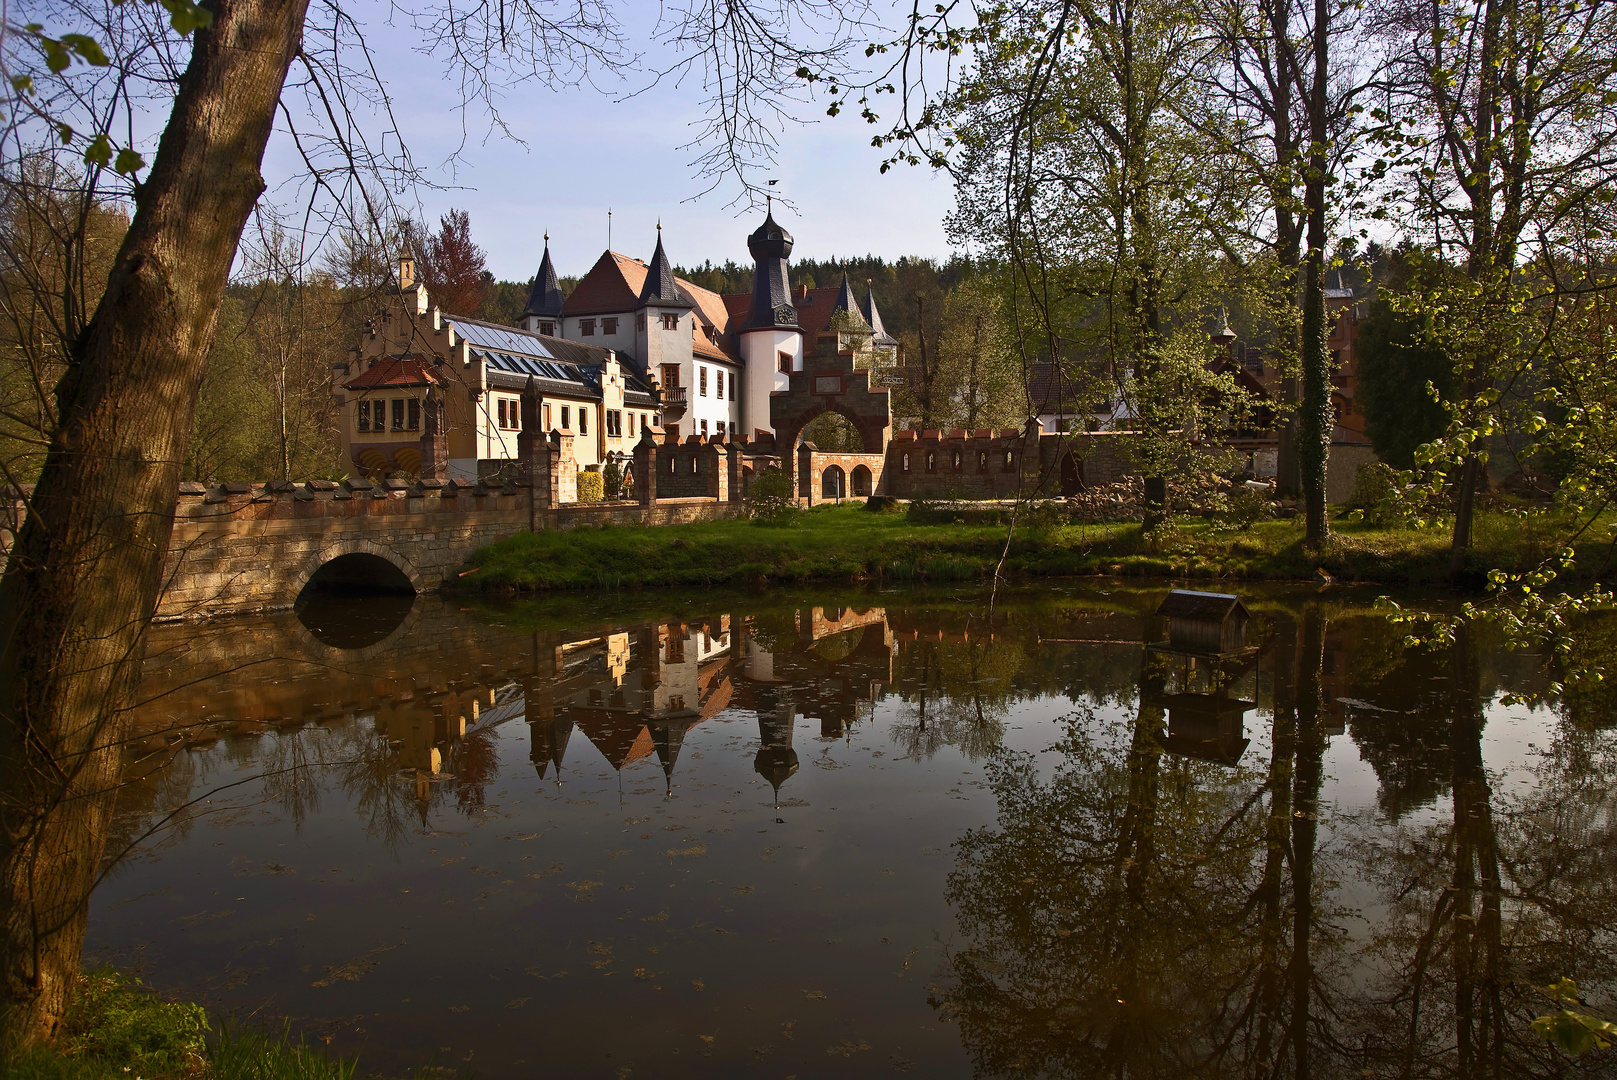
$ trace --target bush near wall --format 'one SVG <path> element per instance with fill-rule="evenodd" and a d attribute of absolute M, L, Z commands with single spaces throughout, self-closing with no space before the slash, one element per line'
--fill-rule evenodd
<path fill-rule="evenodd" d="M 577 488 L 576 497 L 578 503 L 598 503 L 603 501 L 604 493 L 603 476 L 598 472 L 581 471 L 577 477 Z"/>

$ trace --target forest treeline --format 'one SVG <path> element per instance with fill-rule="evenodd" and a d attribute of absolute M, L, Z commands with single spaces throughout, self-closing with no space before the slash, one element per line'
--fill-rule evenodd
<path fill-rule="evenodd" d="M 453 209 L 434 230 L 409 222 L 388 242 L 347 235 L 311 261 L 303 256 L 286 230 L 270 226 L 248 238 L 237 274 L 226 289 L 184 465 L 184 478 L 204 481 L 345 476 L 333 397 L 334 371 L 396 280 L 388 250 L 407 245 L 416 255 L 418 272 L 442 310 L 506 325 L 518 325 L 532 282 L 495 279 L 473 237 L 471 213 Z M 925 377 L 896 390 L 894 405 L 899 422 L 939 426 L 1017 425 L 1025 415 L 1014 368 L 1001 338 L 991 278 L 969 261 L 867 257 L 842 262 L 806 260 L 793 265 L 793 288 L 840 284 L 844 269 L 862 290 L 870 283 L 886 326 L 911 359 L 926 355 Z M 0 243 L 11 255 L 11 270 L 0 272 L 0 291 L 7 317 L 0 327 L 6 362 L 0 378 L 4 407 L 0 437 L 8 480 L 31 482 L 52 424 L 49 390 L 63 371 L 61 338 L 68 324 L 52 298 L 61 294 L 56 282 L 68 272 L 106 276 L 106 263 L 74 267 L 60 238 L 74 227 L 70 203 L 50 198 L 44 184 L 14 191 L 0 228 Z M 676 271 L 693 283 L 721 292 L 751 292 L 753 270 L 731 263 Z M 128 223 L 117 205 L 97 204 L 90 252 L 109 258 Z M 579 278 L 561 277 L 562 290 L 569 294 Z"/>

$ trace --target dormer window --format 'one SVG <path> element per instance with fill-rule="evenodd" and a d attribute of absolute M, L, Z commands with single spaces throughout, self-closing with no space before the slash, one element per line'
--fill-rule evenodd
<path fill-rule="evenodd" d="M 661 315 L 662 330 L 669 331 L 678 330 L 679 317 L 677 313 L 665 313 Z"/>
<path fill-rule="evenodd" d="M 594 336 L 595 332 L 595 320 L 592 319 L 580 320 L 580 335 L 584 337 Z"/>

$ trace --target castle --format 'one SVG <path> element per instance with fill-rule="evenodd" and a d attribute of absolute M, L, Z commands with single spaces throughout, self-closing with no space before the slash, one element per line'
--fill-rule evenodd
<path fill-rule="evenodd" d="M 407 254 L 399 260 L 399 291 L 390 297 L 339 370 L 337 402 L 342 420 L 345 457 L 356 471 L 378 477 L 396 472 L 470 481 L 520 457 L 521 395 L 531 385 L 539 396 L 534 406 L 538 430 L 569 437 L 577 467 L 592 471 L 613 460 L 627 467 L 634 445 L 648 429 L 675 440 L 696 435 L 746 441 L 773 436 L 772 396 L 789 391 L 820 335 L 836 326 L 862 336 L 863 351 L 898 359 L 899 343 L 886 333 L 870 288 L 860 302 L 845 274 L 839 287 L 791 291 L 787 269 L 794 238 L 770 216 L 747 240 L 757 271 L 752 295 L 720 295 L 675 276 L 660 231 L 650 263 L 607 250 L 569 295 L 563 296 L 547 242 L 519 327 L 505 327 L 438 310 Z"/>

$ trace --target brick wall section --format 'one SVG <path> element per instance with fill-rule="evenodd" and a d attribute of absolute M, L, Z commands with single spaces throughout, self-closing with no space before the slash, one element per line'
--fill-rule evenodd
<path fill-rule="evenodd" d="M 798 447 L 798 494 L 810 506 L 837 501 L 824 495 L 824 481 L 827 470 L 834 466 L 842 470 L 842 498 L 861 498 L 881 493 L 881 485 L 888 459 L 888 454 L 822 451 L 805 442 Z M 855 489 L 855 471 L 864 468 L 868 474 L 862 493 Z"/>

